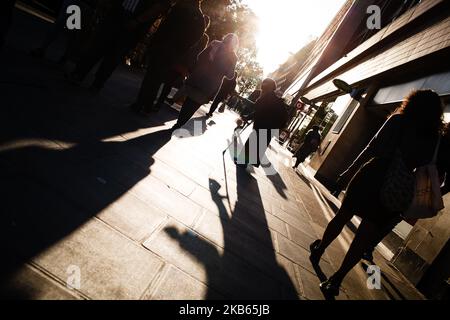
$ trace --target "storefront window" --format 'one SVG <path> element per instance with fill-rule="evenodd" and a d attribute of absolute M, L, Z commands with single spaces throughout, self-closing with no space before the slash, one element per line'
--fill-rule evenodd
<path fill-rule="evenodd" d="M 310 108 L 306 113 L 304 113 L 301 119 L 295 128 L 294 132 L 293 137 L 288 146 L 288 149 L 292 150 L 296 150 L 301 144 L 306 133 L 311 129 L 313 125 L 319 125 L 321 129 L 321 133 L 324 138 L 330 131 L 338 117 L 336 113 L 333 109 L 334 101 L 317 102 L 314 108 Z"/>

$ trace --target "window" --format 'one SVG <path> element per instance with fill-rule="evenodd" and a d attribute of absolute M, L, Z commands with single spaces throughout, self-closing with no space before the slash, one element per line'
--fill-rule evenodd
<path fill-rule="evenodd" d="M 348 95 L 345 96 L 340 98 L 335 102 L 335 107 L 338 103 L 343 103 L 347 102 L 345 109 L 341 115 L 340 116 L 332 132 L 335 134 L 339 134 L 342 130 L 358 105 L 360 105 L 358 101 L 353 99 Z M 347 98 L 344 101 L 343 98 Z M 337 101 L 340 99 L 342 99 L 341 101 Z M 347 101 L 350 99 L 352 101 Z"/>
<path fill-rule="evenodd" d="M 388 25 L 397 19 L 401 16 L 407 11 L 417 5 L 421 3 L 421 0 L 397 0 L 393 1 L 389 0 L 374 0 L 372 4 L 377 5 L 381 8 L 381 29 L 385 28 Z M 347 54 L 373 36 L 380 31 L 377 29 L 371 30 L 367 29 L 366 20 L 362 20 L 357 30 L 360 30 L 353 37 L 352 41 L 348 44 L 344 51 L 344 54 Z"/>

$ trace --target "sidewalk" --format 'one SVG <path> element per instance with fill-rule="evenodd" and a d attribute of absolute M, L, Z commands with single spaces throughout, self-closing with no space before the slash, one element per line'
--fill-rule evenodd
<path fill-rule="evenodd" d="M 0 164 L 4 169 L 0 175 L 1 215 L 0 226 L 2 258 L 1 297 L 30 299 L 325 299 L 319 288 L 319 277 L 309 261 L 309 244 L 319 237 L 333 214 L 331 206 L 309 180 L 291 170 L 289 159 L 274 142 L 267 156 L 277 168 L 278 175 L 266 176 L 261 168 L 250 174 L 237 171 L 228 154 L 223 157 L 222 152 L 229 143 L 237 116 L 229 111 L 206 120 L 206 106 L 197 115 L 197 125 L 201 122 L 202 134 L 189 137 L 173 136 L 167 131 L 175 122 L 177 112 L 167 107 L 148 120 L 134 115 L 126 109 L 137 93 L 141 77 L 123 68 L 117 72 L 99 96 L 92 96 L 84 89 L 67 85 L 59 68 L 50 62 L 30 59 L 23 50 L 10 45 L 2 56 L 0 82 L 2 105 L 0 112 Z M 421 299 L 420 295 L 378 255 L 375 262 L 383 269 L 383 290 L 369 290 L 366 285 L 367 276 L 360 266 L 355 268 L 344 283 L 339 299 Z M 347 232 L 327 252 L 320 264 L 325 275 L 330 276 L 338 266 L 351 239 L 351 233 Z M 195 124 L 191 121 L 186 128 L 193 134 Z"/>

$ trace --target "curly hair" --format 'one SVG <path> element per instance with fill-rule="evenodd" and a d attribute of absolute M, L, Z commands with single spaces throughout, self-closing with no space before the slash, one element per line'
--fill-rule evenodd
<path fill-rule="evenodd" d="M 450 140 L 450 123 L 446 123 L 448 124 L 445 124 L 443 129 L 443 133 L 446 138 Z"/>
<path fill-rule="evenodd" d="M 443 113 L 444 108 L 441 99 L 437 93 L 429 89 L 427 90 L 417 90 L 413 91 L 406 97 L 396 113 L 402 115 L 423 133 L 428 135 L 434 135 L 442 132 L 444 128 Z"/>

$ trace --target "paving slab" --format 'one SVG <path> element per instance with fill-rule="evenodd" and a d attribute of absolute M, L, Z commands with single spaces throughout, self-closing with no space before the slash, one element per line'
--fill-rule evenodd
<path fill-rule="evenodd" d="M 173 221 L 169 221 L 165 228 L 145 242 L 144 246 L 164 259 L 201 282 L 206 283 L 213 289 L 228 298 L 239 299 L 281 299 L 283 287 L 281 283 L 266 276 L 255 268 L 251 266 L 232 253 L 217 246 L 181 225 Z M 296 297 L 295 288 L 291 287 L 291 298 Z M 282 268 L 278 271 L 288 277 Z M 209 292 L 206 298 L 210 297 Z"/>
<path fill-rule="evenodd" d="M 5 282 L 0 285 L 0 299 L 15 300 L 78 300 L 83 298 L 78 293 L 65 287 L 63 284 L 59 283 L 38 269 L 25 263 L 21 268 L 11 275 L 6 283 Z"/>
<path fill-rule="evenodd" d="M 178 116 L 178 111 L 167 107 L 147 118 L 131 113 L 127 107 L 135 100 L 143 74 L 120 66 L 99 95 L 92 95 L 84 86 L 76 87 L 64 81 L 64 72 L 52 61 L 30 59 L 28 52 L 46 30 L 36 19 L 28 21 L 23 13 L 11 32 L 19 35 L 2 53 L 2 82 L 12 82 L 2 97 L 6 107 L 0 109 L 0 164 L 5 170 L 0 173 L 3 214 L 0 223 L 1 248 L 8 263 L 1 264 L 2 271 L 17 271 L 12 284 L 24 297 L 40 299 L 54 298 L 121 299 L 323 299 L 318 288 L 319 280 L 309 261 L 309 244 L 320 236 L 337 209 L 324 199 L 310 180 L 291 168 L 292 156 L 274 141 L 267 152 L 267 158 L 278 172 L 267 176 L 265 168 L 255 168 L 250 174 L 236 168 L 229 154 L 221 154 L 231 140 L 237 115 L 227 110 L 206 120 L 207 105 L 202 106 L 185 128 L 190 137 L 168 131 Z M 369 291 L 365 284 L 367 276 L 361 266 L 356 266 L 344 283 L 339 299 L 401 299 L 402 294 L 414 298 L 414 288 L 376 255 L 377 264 L 381 265 L 392 284 L 377 292 Z M 325 275 L 330 276 L 339 265 L 352 238 L 352 232 L 346 229 L 345 234 L 330 246 L 320 264 Z M 64 286 L 68 278 L 67 269 L 71 265 L 80 266 L 82 287 L 75 294 Z M 194 134 L 195 121 L 201 125 L 201 132 Z M 249 130 L 240 138 L 246 140 Z M 386 292 L 402 288 L 398 293 Z"/>
<path fill-rule="evenodd" d="M 202 300 L 206 299 L 208 292 L 211 293 L 209 299 L 214 300 L 223 300 L 224 298 L 219 294 L 214 292 L 204 284 L 180 270 L 172 265 L 167 265 L 161 272 L 160 278 L 157 282 L 156 286 L 144 294 L 143 299 L 146 300 Z"/>
<path fill-rule="evenodd" d="M 139 299 L 155 277 L 164 263 L 159 258 L 117 232 L 98 220 L 92 219 L 70 235 L 34 258 L 33 262 L 41 268 L 46 270 L 62 281 L 66 281 L 71 274 L 67 272 L 73 266 L 79 270 L 81 278 L 79 291 L 91 299 Z"/>

